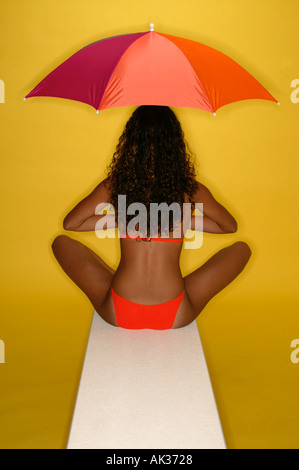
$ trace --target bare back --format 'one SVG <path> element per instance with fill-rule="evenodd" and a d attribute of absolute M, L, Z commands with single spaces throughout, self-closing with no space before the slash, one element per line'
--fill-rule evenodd
<path fill-rule="evenodd" d="M 112 281 L 112 286 L 118 294 L 129 300 L 143 304 L 154 304 L 164 302 L 172 299 L 179 295 L 184 288 L 184 283 L 180 268 L 179 263 L 183 242 L 151 241 L 139 241 L 132 239 L 126 239 L 122 238 L 120 242 L 121 244 L 121 260 Z"/>

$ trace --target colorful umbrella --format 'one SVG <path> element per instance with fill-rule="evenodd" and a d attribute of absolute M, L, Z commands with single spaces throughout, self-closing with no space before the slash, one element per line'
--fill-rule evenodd
<path fill-rule="evenodd" d="M 190 40 L 156 32 L 151 23 L 150 31 L 107 38 L 93 43 L 80 50 L 56 68 L 37 85 L 26 97 L 41 96 L 59 97 L 83 102 L 92 106 L 98 111 L 108 108 L 124 106 L 155 105 L 196 108 L 208 111 L 213 113 L 222 106 L 237 101 L 249 99 L 262 99 L 277 102 L 275 98 L 250 74 L 233 60 L 221 52 L 203 44 Z"/>

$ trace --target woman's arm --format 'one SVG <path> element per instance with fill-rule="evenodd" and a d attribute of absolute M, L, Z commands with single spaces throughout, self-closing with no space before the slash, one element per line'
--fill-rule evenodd
<path fill-rule="evenodd" d="M 63 222 L 63 226 L 65 230 L 78 231 L 91 231 L 95 230 L 97 222 L 104 217 L 106 217 L 107 222 L 109 217 L 110 222 L 105 224 L 103 228 L 112 228 L 113 224 L 114 216 L 96 215 L 96 209 L 99 204 L 102 204 L 102 208 L 109 203 L 109 194 L 107 186 L 107 180 L 104 180 L 85 198 L 81 201 L 68 213 Z"/>
<path fill-rule="evenodd" d="M 233 233 L 237 231 L 237 223 L 233 216 L 217 201 L 215 199 L 212 194 L 207 187 L 200 183 L 198 183 L 198 190 L 195 196 L 194 201 L 198 203 L 203 203 L 203 231 L 211 233 Z M 191 225 L 191 229 L 194 230 L 195 228 L 195 218 L 199 216 L 192 216 Z"/>

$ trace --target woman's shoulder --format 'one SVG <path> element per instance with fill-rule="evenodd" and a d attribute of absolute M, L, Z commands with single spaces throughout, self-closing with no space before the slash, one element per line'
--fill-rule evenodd
<path fill-rule="evenodd" d="M 108 177 L 107 177 L 101 182 L 102 184 L 104 189 L 108 192 L 110 191 L 111 183 L 111 179 Z"/>
<path fill-rule="evenodd" d="M 211 191 L 209 190 L 207 186 L 200 182 L 196 181 L 197 185 L 197 187 L 192 199 L 193 199 L 193 201 L 198 203 L 202 202 L 206 202 L 207 200 L 211 199 L 212 195 Z"/>
<path fill-rule="evenodd" d="M 94 190 L 97 194 L 101 196 L 105 196 L 109 197 L 111 192 L 110 191 L 110 181 L 108 177 L 104 179 L 96 186 L 96 187 Z"/>
<path fill-rule="evenodd" d="M 196 181 L 195 180 L 196 185 L 195 190 L 192 196 L 190 197 L 186 192 L 184 195 L 184 201 L 185 203 L 189 203 L 190 201 L 190 199 L 194 201 L 197 200 L 202 187 L 203 188 L 204 187 L 200 182 Z"/>
<path fill-rule="evenodd" d="M 91 207 L 100 205 L 106 205 L 110 203 L 110 195 L 109 182 L 108 178 L 107 178 L 98 183 L 97 185 L 89 195 L 84 200 L 86 205 L 88 203 Z"/>

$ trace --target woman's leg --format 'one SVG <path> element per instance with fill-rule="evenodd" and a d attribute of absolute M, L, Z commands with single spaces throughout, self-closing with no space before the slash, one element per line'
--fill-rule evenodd
<path fill-rule="evenodd" d="M 90 249 L 81 243 L 65 235 L 61 235 L 56 237 L 52 245 L 52 249 L 55 256 L 62 268 L 66 273 L 87 296 L 98 313 L 108 322 L 116 326 L 115 316 L 113 312 L 102 312 L 101 307 L 110 288 L 113 276 L 115 271 L 111 268 L 95 253 Z"/>
<path fill-rule="evenodd" d="M 185 284 L 185 289 L 191 302 L 193 309 L 193 315 L 190 310 L 186 307 L 186 313 L 182 312 L 178 312 L 174 327 L 178 327 L 185 326 L 196 318 L 210 300 L 230 283 L 239 275 L 246 265 L 251 255 L 251 251 L 248 245 L 244 242 L 239 241 L 219 251 L 213 256 L 202 266 L 184 278 Z"/>

